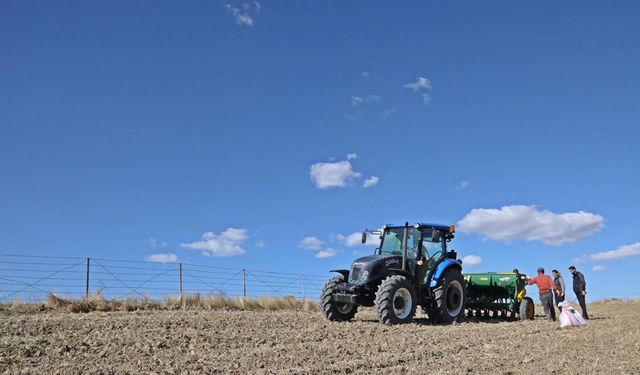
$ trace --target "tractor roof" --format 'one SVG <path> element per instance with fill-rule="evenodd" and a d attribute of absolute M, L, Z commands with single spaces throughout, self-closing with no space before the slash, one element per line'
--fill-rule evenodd
<path fill-rule="evenodd" d="M 454 232 L 456 227 L 452 226 L 439 224 L 427 223 L 416 223 L 415 226 L 419 229 L 426 229 L 431 228 L 445 232 Z M 401 225 L 397 225 L 387 224 L 386 227 L 404 227 Z"/>

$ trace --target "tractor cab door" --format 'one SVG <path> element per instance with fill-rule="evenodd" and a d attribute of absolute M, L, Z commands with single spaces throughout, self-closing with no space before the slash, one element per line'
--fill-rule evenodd
<path fill-rule="evenodd" d="M 417 274 L 420 285 L 429 285 L 429 281 L 427 279 L 432 270 L 436 267 L 438 263 L 446 254 L 446 244 L 445 239 L 434 230 L 430 230 L 423 232 L 420 244 L 420 261 L 418 267 Z"/>
<path fill-rule="evenodd" d="M 419 253 L 420 241 L 421 238 L 420 231 L 414 228 L 409 228 L 407 242 L 407 271 L 409 271 L 411 275 L 415 275 L 417 270 L 417 262 Z"/>
<path fill-rule="evenodd" d="M 380 251 L 379 253 L 383 255 L 392 255 L 401 256 L 403 253 L 404 227 L 392 227 L 384 229 Z M 411 227 L 408 228 L 407 247 L 407 271 L 414 275 L 416 271 L 416 263 L 419 250 L 419 244 L 421 237 L 420 231 L 415 228 Z"/>

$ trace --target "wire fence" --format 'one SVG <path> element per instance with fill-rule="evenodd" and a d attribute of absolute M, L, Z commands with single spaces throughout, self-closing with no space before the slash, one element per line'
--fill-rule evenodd
<path fill-rule="evenodd" d="M 279 297 L 292 296 L 298 299 L 316 301 L 327 276 L 230 268 L 188 263 L 159 263 L 111 259 L 0 254 L 0 302 L 20 301 L 34 303 L 46 300 L 48 294 L 52 292 L 63 298 L 76 299 L 99 293 L 109 299 L 146 298 L 157 300 L 167 297 L 185 294 L 194 294 L 233 297 L 259 297 L 266 296 Z"/>

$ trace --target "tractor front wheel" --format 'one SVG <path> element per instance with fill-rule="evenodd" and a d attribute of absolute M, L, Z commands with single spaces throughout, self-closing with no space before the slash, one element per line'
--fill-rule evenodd
<path fill-rule="evenodd" d="M 379 287 L 375 297 L 376 314 L 379 322 L 389 325 L 398 324 L 402 324 L 410 322 L 415 314 L 417 305 L 416 294 L 413 285 L 406 277 L 398 275 L 394 275 L 386 278 Z"/>
<path fill-rule="evenodd" d="M 441 324 L 449 324 L 456 320 L 464 318 L 464 308 L 466 297 L 466 289 L 464 280 L 460 271 L 455 268 L 449 268 L 443 274 L 439 286 L 433 290 L 434 301 L 431 308 L 428 309 L 428 315 L 431 321 Z"/>
<path fill-rule="evenodd" d="M 342 275 L 338 275 L 329 279 L 325 284 L 322 290 L 320 301 L 321 303 L 321 310 L 326 318 L 331 321 L 345 321 L 350 320 L 355 316 L 358 306 L 352 303 L 344 303 L 336 302 L 333 297 L 333 294 L 335 286 L 344 282 L 344 278 Z"/>
<path fill-rule="evenodd" d="M 519 313 L 519 317 L 521 321 L 528 320 L 533 320 L 535 315 L 535 311 L 534 302 L 530 297 L 524 297 L 520 303 Z"/>

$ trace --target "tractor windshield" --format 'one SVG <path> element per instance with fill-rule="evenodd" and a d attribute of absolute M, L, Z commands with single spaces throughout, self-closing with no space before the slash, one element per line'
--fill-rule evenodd
<path fill-rule="evenodd" d="M 381 246 L 380 253 L 386 255 L 402 255 L 402 247 L 403 243 L 404 227 L 392 227 L 386 228 L 384 230 Z M 416 258 L 417 251 L 420 237 L 420 232 L 416 229 L 412 227 L 408 227 L 407 250 L 407 258 Z"/>

